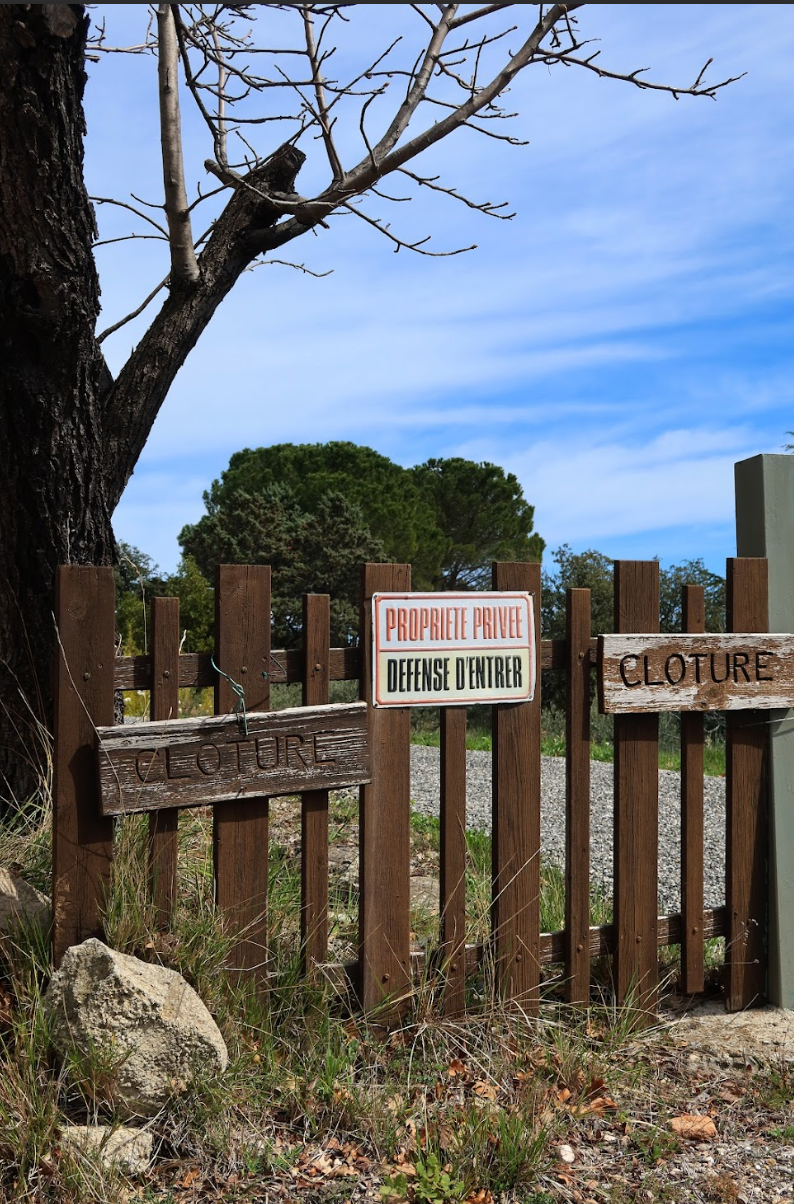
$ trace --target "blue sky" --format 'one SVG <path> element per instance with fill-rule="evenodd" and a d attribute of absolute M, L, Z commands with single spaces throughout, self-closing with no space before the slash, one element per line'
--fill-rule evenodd
<path fill-rule="evenodd" d="M 116 533 L 171 571 L 179 561 L 178 531 L 203 513 L 202 493 L 242 446 L 346 439 L 367 444 L 405 466 L 452 454 L 493 461 L 518 475 L 547 546 L 593 547 L 614 557 L 661 557 L 665 564 L 699 556 L 720 572 L 734 551 L 733 463 L 760 452 L 780 452 L 794 423 L 791 206 L 794 195 L 794 7 L 591 5 L 580 10 L 582 32 L 600 38 L 603 63 L 618 70 L 649 66 L 651 79 L 688 84 L 712 55 L 712 79 L 748 72 L 714 101 L 648 93 L 580 71 L 533 68 L 520 76 L 509 98 L 522 148 L 460 132 L 416 165 L 481 200 L 508 200 L 516 218 L 499 223 L 438 196 L 390 207 L 394 228 L 411 240 L 431 233 L 437 250 L 478 243 L 476 252 L 431 260 L 393 248 L 365 224 L 348 217 L 291 244 L 289 256 L 331 276 L 317 280 L 274 265 L 244 275 L 177 377 L 114 518 Z M 87 92 L 86 170 L 91 193 L 101 196 L 162 198 L 154 59 L 108 56 L 91 68 Z M 168 270 L 162 244 L 143 241 L 99 248 L 105 325 L 133 309 Z M 357 5 L 337 60 L 346 68 L 402 30 L 408 39 L 420 28 L 408 5 Z M 106 9 L 109 41 L 122 45 L 143 35 L 148 7 L 130 3 Z M 202 164 L 213 148 L 183 100 L 188 179 L 210 185 Z M 117 371 L 146 326 L 139 318 L 105 342 L 110 368 Z M 312 142 L 297 186 L 306 194 L 325 183 L 323 152 Z M 103 238 L 132 228 L 122 210 L 99 210 Z M 359 158 L 355 116 L 341 143 Z"/>

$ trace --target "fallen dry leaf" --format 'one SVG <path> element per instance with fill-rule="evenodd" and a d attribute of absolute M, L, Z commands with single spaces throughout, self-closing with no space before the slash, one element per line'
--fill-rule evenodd
<path fill-rule="evenodd" d="M 698 1141 L 708 1141 L 717 1137 L 717 1130 L 711 1117 L 694 1114 L 683 1114 L 671 1119 L 671 1127 L 679 1136 Z"/>
<path fill-rule="evenodd" d="M 477 1080 L 473 1085 L 473 1090 L 476 1095 L 482 1098 L 492 1101 L 496 1100 L 498 1094 L 499 1088 L 495 1085 L 484 1080 Z"/>

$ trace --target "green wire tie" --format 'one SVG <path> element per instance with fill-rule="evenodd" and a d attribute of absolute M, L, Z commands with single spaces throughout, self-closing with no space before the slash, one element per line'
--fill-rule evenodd
<path fill-rule="evenodd" d="M 245 737 L 248 738 L 248 728 L 247 717 L 243 687 L 217 666 L 212 655 L 210 656 L 211 664 L 217 673 L 228 680 L 236 696 L 237 701 L 232 714 L 236 715 L 241 725 Z"/>

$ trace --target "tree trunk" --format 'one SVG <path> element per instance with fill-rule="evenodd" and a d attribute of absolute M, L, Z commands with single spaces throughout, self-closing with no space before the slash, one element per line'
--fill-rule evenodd
<path fill-rule="evenodd" d="M 287 144 L 235 185 L 199 259 L 199 280 L 174 288 L 114 383 L 95 338 L 100 292 L 91 249 L 96 225 L 83 180 L 85 11 L 80 5 L 0 5 L 0 57 L 4 73 L 0 94 L 0 288 L 0 472 L 4 486 L 0 504 L 0 573 L 4 588 L 0 601 L 0 801 L 23 804 L 45 777 L 52 709 L 51 670 L 55 639 L 52 618 L 54 570 L 58 564 L 110 564 L 115 556 L 111 517 L 179 367 L 237 279 L 253 258 L 310 230 L 314 218 L 277 224 L 281 211 L 267 199 L 273 190 L 290 195 L 305 155 Z"/>
<path fill-rule="evenodd" d="M 84 120 L 82 106 L 86 20 L 81 6 L 0 5 L 0 53 L 5 79 L 0 95 L 0 352 L 3 366 L 0 382 L 0 578 L 4 584 L 0 603 L 0 799 L 20 803 L 33 794 L 46 772 L 46 733 L 51 713 L 51 666 L 55 639 L 52 620 L 54 568 L 60 563 L 110 563 L 114 546 L 110 517 L 112 504 L 103 470 L 104 446 L 101 399 L 108 372 L 94 336 L 100 292 L 91 250 L 95 226 L 82 175 Z"/>

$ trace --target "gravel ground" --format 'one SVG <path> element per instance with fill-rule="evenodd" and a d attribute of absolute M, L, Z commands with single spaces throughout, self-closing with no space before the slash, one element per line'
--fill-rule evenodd
<path fill-rule="evenodd" d="M 680 778 L 677 772 L 659 771 L 659 914 L 669 914 L 680 910 Z M 611 763 L 591 762 L 591 879 L 612 893 L 613 767 Z M 723 778 L 706 777 L 704 790 L 705 830 L 705 907 L 715 907 L 724 904 L 725 842 L 725 783 Z M 563 758 L 542 757 L 541 838 L 545 858 L 564 864 L 565 828 L 565 762 Z M 491 753 L 470 750 L 467 754 L 467 825 L 491 831 Z M 415 809 L 421 813 L 437 815 L 439 808 L 439 749 L 414 745 L 412 749 L 411 770 L 411 796 Z"/>

